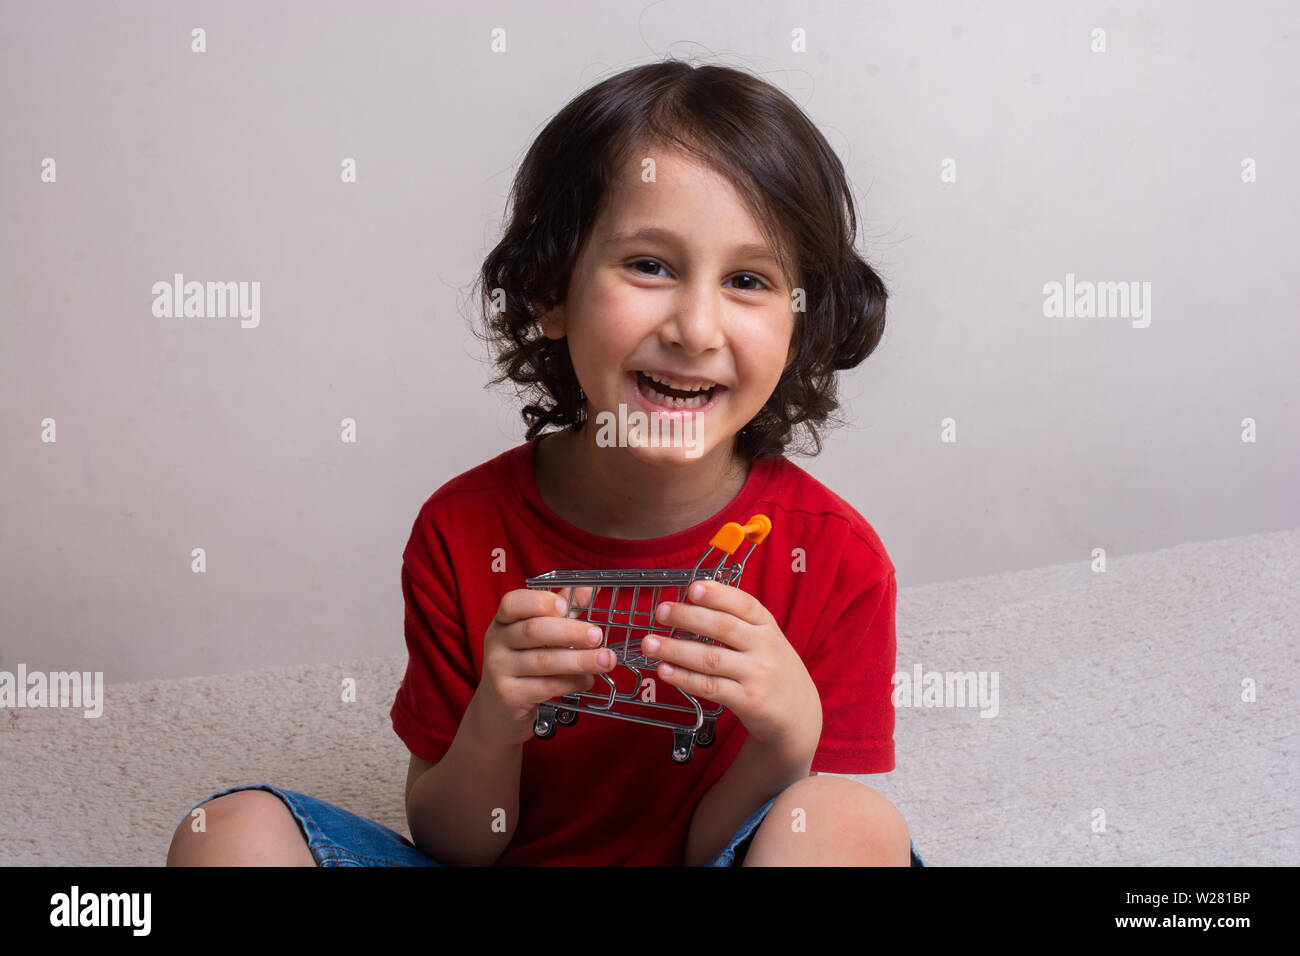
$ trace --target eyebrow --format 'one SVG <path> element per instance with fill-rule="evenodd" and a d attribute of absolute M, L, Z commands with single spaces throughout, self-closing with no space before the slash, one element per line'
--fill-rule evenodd
<path fill-rule="evenodd" d="M 606 244 L 628 241 L 647 241 L 680 242 L 682 238 L 670 230 L 654 227 L 644 227 L 633 231 L 609 234 L 606 238 Z M 779 264 L 778 260 L 766 246 L 758 244 L 743 244 L 731 249 L 732 256 L 767 260 Z"/>

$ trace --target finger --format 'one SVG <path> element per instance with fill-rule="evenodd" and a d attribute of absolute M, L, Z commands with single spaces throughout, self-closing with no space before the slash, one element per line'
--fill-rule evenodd
<path fill-rule="evenodd" d="M 770 615 L 765 606 L 752 595 L 734 586 L 711 580 L 700 580 L 694 582 L 686 595 L 683 603 L 708 607 L 728 613 L 749 624 L 759 626 L 768 623 Z"/>
<path fill-rule="evenodd" d="M 617 663 L 615 653 L 609 649 L 585 650 L 544 647 L 520 651 L 516 656 L 515 663 L 517 668 L 514 672 L 515 676 L 528 677 L 547 677 L 565 675 L 608 673 Z"/>
<path fill-rule="evenodd" d="M 594 588 L 590 586 L 564 588 L 564 595 L 569 604 L 568 615 L 572 617 L 585 617 L 591 610 Z"/>
<path fill-rule="evenodd" d="M 500 602 L 493 622 L 504 628 L 524 620 L 541 616 L 562 617 L 567 613 L 568 605 L 565 597 L 551 590 L 541 589 L 521 588 L 507 592 Z"/>
<path fill-rule="evenodd" d="M 657 675 L 666 682 L 678 689 L 693 696 L 734 709 L 735 701 L 739 700 L 740 683 L 729 678 L 711 674 L 703 674 L 664 662 L 656 670 Z"/>
<path fill-rule="evenodd" d="M 535 685 L 528 689 L 534 696 L 545 694 L 547 699 L 575 694 L 588 690 L 594 685 L 595 679 L 591 674 L 586 675 L 536 679 L 529 677 L 529 681 L 535 681 Z"/>
<path fill-rule="evenodd" d="M 544 615 L 525 619 L 505 629 L 505 645 L 515 650 L 523 650 L 547 647 L 572 649 L 597 648 L 603 643 L 603 631 L 584 620 L 565 618 L 552 611 L 549 616 Z"/>
<path fill-rule="evenodd" d="M 569 604 L 566 616 L 586 622 L 591 626 L 599 627 L 602 638 L 591 643 L 595 644 L 608 644 L 608 613 L 602 615 L 599 608 L 592 608 L 597 588 L 590 586 L 565 587 L 564 592 Z M 582 639 L 586 640 L 585 633 Z"/>
<path fill-rule="evenodd" d="M 642 640 L 641 647 L 642 653 L 650 659 L 667 662 L 674 667 L 680 667 L 699 674 L 708 674 L 743 682 L 747 672 L 745 666 L 747 659 L 743 653 L 721 645 L 689 639 L 669 638 L 658 635 L 649 635 Z"/>
<path fill-rule="evenodd" d="M 672 602 L 662 602 L 656 610 L 656 620 L 660 628 L 667 627 L 673 629 L 673 637 L 679 631 L 711 638 L 739 651 L 752 649 L 755 643 L 752 637 L 752 626 L 730 613 L 701 605 Z"/>

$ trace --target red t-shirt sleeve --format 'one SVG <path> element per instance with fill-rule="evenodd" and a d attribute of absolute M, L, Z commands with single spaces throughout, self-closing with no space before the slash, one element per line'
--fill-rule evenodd
<path fill-rule="evenodd" d="M 896 665 L 895 613 L 897 586 L 893 568 L 888 566 L 883 576 L 864 586 L 862 577 L 852 584 L 855 569 L 845 560 L 833 593 L 812 637 L 817 646 L 805 663 L 821 697 L 823 717 L 822 735 L 810 771 L 849 774 L 883 773 L 895 769 L 894 739 L 893 676 Z"/>
<path fill-rule="evenodd" d="M 436 764 L 450 747 L 478 683 L 476 668 L 467 636 L 449 556 L 443 542 L 422 509 L 404 553 L 401 580 L 405 606 L 405 638 L 408 651 L 407 668 L 390 713 L 394 730 L 413 755 Z"/>

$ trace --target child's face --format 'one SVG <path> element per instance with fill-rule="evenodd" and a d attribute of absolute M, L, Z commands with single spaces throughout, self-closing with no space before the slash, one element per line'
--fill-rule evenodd
<path fill-rule="evenodd" d="M 793 355 L 791 291 L 760 231 L 728 181 L 681 154 L 657 149 L 646 154 L 655 161 L 655 182 L 642 182 L 642 158 L 639 154 L 612 186 L 604 208 L 577 260 L 564 303 L 541 320 L 544 333 L 554 339 L 567 336 L 572 363 L 587 398 L 589 427 L 603 410 L 617 417 L 622 403 L 628 414 L 644 411 L 636 372 L 650 370 L 690 381 L 706 380 L 723 386 L 700 412 L 693 419 L 698 458 L 720 448 L 729 457 L 734 436 L 768 401 Z M 632 447 L 630 452 L 649 464 L 683 460 L 682 447 Z M 613 238 L 646 228 L 672 234 L 638 239 Z"/>

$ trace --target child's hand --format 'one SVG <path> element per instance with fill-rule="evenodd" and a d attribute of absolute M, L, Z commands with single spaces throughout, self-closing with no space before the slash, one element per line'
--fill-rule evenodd
<path fill-rule="evenodd" d="M 615 652 L 599 646 L 602 637 L 589 638 L 590 623 L 567 616 L 591 600 L 591 588 L 577 588 L 577 594 L 558 598 L 562 603 L 571 596 L 567 611 L 558 609 L 556 592 L 524 588 L 507 592 L 500 601 L 496 616 L 485 634 L 483 675 L 474 697 L 479 703 L 478 711 L 487 715 L 491 732 L 513 743 L 523 743 L 532 737 L 537 705 L 556 696 L 574 694 L 594 686 L 594 673 L 607 673 L 615 667 Z M 605 654 L 609 663 L 601 664 L 600 655 Z"/>
<path fill-rule="evenodd" d="M 656 611 L 656 622 L 720 641 L 724 648 L 689 639 L 648 636 L 641 643 L 645 655 L 667 662 L 658 666 L 657 674 L 669 684 L 696 697 L 719 703 L 734 712 L 751 736 L 795 762 L 812 758 L 821 736 L 822 712 L 818 691 L 802 661 L 776 623 L 771 613 L 752 595 L 717 581 L 697 581 L 691 587 L 690 603 L 664 602 Z M 704 592 L 697 598 L 694 591 L 702 588 Z"/>

